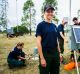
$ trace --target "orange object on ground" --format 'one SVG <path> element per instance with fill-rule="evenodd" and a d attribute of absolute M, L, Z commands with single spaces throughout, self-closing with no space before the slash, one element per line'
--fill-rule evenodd
<path fill-rule="evenodd" d="M 75 62 L 71 62 L 69 63 L 65 65 L 64 64 L 64 69 L 68 71 L 69 71 L 75 68 Z"/>

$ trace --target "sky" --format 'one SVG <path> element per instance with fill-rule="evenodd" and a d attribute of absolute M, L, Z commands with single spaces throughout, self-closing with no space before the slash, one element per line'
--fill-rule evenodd
<path fill-rule="evenodd" d="M 7 12 L 8 16 L 8 23 L 9 21 L 8 26 L 9 27 L 15 26 L 17 22 L 15 21 L 17 21 L 16 16 L 16 0 L 8 0 L 8 5 L 9 3 L 8 8 L 8 14 Z M 58 15 L 57 16 L 59 19 L 61 21 L 63 17 L 69 17 L 69 0 L 57 0 L 58 2 L 58 12 L 57 10 Z M 35 5 L 36 13 L 36 18 L 35 16 L 36 20 L 36 24 L 37 24 L 42 20 L 41 17 L 41 8 L 44 1 L 45 0 L 33 0 L 33 1 Z M 18 20 L 18 24 L 21 24 L 21 19 L 23 15 L 23 8 L 24 2 L 27 0 L 17 0 L 17 12 Z M 80 8 L 80 3 L 79 5 L 80 1 L 80 0 L 70 0 L 72 1 L 71 6 L 72 7 L 71 10 L 71 14 L 72 18 L 75 16 L 77 16 L 77 12 Z"/>

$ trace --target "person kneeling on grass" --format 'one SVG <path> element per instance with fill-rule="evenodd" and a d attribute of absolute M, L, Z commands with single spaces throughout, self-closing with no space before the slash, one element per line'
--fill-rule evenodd
<path fill-rule="evenodd" d="M 22 50 L 24 45 L 24 43 L 18 43 L 14 49 L 14 50 L 9 53 L 7 60 L 9 68 L 19 67 L 26 66 L 25 62 L 26 58 L 25 60 L 25 54 Z"/>

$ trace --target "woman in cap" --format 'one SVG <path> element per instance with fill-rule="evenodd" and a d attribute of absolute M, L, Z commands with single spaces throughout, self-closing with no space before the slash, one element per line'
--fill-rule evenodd
<path fill-rule="evenodd" d="M 54 8 L 52 6 L 48 5 L 47 4 L 44 8 L 44 20 L 38 24 L 36 32 L 37 42 L 38 51 L 39 55 L 39 70 L 40 74 L 59 74 L 60 59 L 59 54 L 60 56 L 59 52 L 61 50 L 58 51 L 57 35 L 57 29 L 55 25 L 55 24 L 52 23 L 52 21 L 54 14 Z"/>

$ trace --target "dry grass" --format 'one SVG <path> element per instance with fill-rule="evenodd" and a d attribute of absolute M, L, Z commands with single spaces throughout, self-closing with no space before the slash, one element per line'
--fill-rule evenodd
<path fill-rule="evenodd" d="M 27 35 L 22 36 L 15 38 L 17 37 L 10 39 L 6 38 L 4 35 L 0 35 L 0 74 L 39 74 L 38 71 L 38 61 L 27 61 L 26 64 L 27 62 L 27 67 L 22 68 L 18 68 L 10 70 L 7 65 L 7 61 L 6 61 L 8 53 L 10 52 L 15 45 L 19 42 L 24 42 L 25 46 L 24 44 L 24 52 L 27 54 L 33 54 L 33 48 L 36 47 L 36 39 L 34 35 L 31 36 Z M 61 68 L 60 73 L 61 74 L 76 74 L 76 72 L 77 71 L 73 70 L 69 72 L 68 72 L 63 69 L 63 65 L 62 64 L 60 70 Z M 67 63 L 69 59 L 67 58 L 69 58 L 69 54 L 71 53 L 67 53 L 70 51 L 68 50 L 65 50 L 65 54 L 64 55 Z M 65 46 L 66 48 L 66 49 L 69 47 Z"/>

